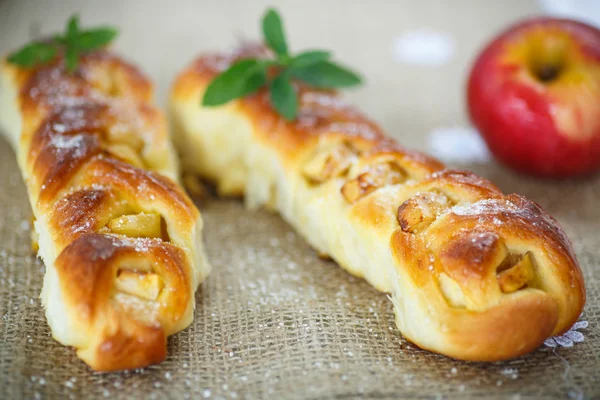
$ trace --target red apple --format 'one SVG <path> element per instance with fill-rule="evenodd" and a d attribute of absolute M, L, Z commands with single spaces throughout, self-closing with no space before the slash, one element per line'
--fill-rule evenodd
<path fill-rule="evenodd" d="M 468 81 L 468 106 L 471 119 L 484 138 L 493 154 L 503 163 L 521 172 L 542 177 L 569 177 L 590 174 L 600 168 L 600 30 L 589 25 L 565 19 L 539 18 L 519 23 L 511 27 L 486 46 L 475 62 Z"/>

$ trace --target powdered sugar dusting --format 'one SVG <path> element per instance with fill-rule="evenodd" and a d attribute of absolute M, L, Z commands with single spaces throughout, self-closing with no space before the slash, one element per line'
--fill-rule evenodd
<path fill-rule="evenodd" d="M 72 135 L 68 136 L 62 135 L 56 135 L 52 136 L 51 141 L 52 146 L 57 149 L 61 149 L 68 150 L 77 149 L 81 148 L 85 139 L 83 134 L 79 134 L 77 135 Z"/>
<path fill-rule="evenodd" d="M 501 201 L 497 199 L 485 199 L 483 200 L 469 204 L 460 204 L 453 207 L 452 212 L 457 215 L 470 216 L 486 214 L 495 214 L 501 211 L 512 211 L 517 212 L 518 210 L 514 204 L 508 201 Z M 503 222 L 497 218 L 498 220 L 495 224 L 500 224 Z"/>

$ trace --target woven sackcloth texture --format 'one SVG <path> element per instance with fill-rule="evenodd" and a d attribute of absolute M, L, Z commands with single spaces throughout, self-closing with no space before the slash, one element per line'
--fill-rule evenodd
<path fill-rule="evenodd" d="M 518 192 L 538 202 L 558 219 L 572 240 L 584 272 L 588 297 L 582 319 L 589 324 L 579 330 L 585 339 L 570 347 L 544 347 L 520 359 L 497 363 L 464 363 L 421 350 L 407 343 L 394 326 L 391 302 L 360 279 L 354 278 L 331 262 L 321 260 L 282 219 L 264 210 L 247 211 L 240 200 L 210 198 L 199 204 L 205 220 L 205 239 L 213 272 L 197 293 L 197 306 L 192 326 L 169 339 L 169 356 L 163 364 L 127 373 L 95 374 L 67 348 L 52 340 L 39 299 L 45 266 L 31 253 L 29 236 L 31 212 L 12 149 L 0 138 L 0 399 L 36 398 L 174 398 L 430 398 L 600 398 L 600 177 L 574 181 L 549 182 L 520 177 L 491 161 L 462 165 L 497 183 L 505 192 Z M 522 16 L 538 12 L 537 3 L 517 1 L 496 2 L 460 0 L 449 2 L 307 0 L 302 2 L 275 2 L 285 16 L 293 47 L 335 48 L 337 57 L 365 74 L 369 84 L 347 96 L 406 146 L 428 151 L 428 133 L 442 127 L 469 127 L 463 104 L 464 78 L 475 52 L 496 30 Z M 79 11 L 84 25 L 109 23 L 122 27 L 116 49 L 141 66 L 158 84 L 159 101 L 163 101 L 175 73 L 199 51 L 229 47 L 241 36 L 255 37 L 259 18 L 268 2 L 224 1 L 217 3 L 205 1 L 52 1 L 0 0 L 0 54 L 23 43 L 32 35 L 56 32 L 72 12 Z M 451 58 L 444 66 L 423 66 L 397 63 L 392 56 L 395 36 L 422 28 L 444 33 L 455 44 Z"/>

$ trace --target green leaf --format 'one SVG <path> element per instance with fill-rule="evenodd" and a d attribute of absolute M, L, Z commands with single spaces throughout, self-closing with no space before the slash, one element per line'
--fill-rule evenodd
<path fill-rule="evenodd" d="M 264 39 L 267 44 L 274 52 L 280 56 L 287 56 L 288 52 L 285 36 L 283 31 L 282 22 L 280 17 L 276 10 L 271 8 L 266 13 L 262 21 L 262 26 Z"/>
<path fill-rule="evenodd" d="M 56 56 L 57 50 L 52 44 L 34 42 L 25 46 L 19 50 L 13 53 L 8 56 L 8 61 L 13 64 L 18 65 L 22 67 L 29 68 L 41 63 L 46 63 L 52 60 Z"/>
<path fill-rule="evenodd" d="M 67 69 L 68 73 L 73 73 L 76 69 L 77 68 L 79 52 L 76 48 L 72 47 L 68 47 L 66 50 L 65 57 L 65 62 Z"/>
<path fill-rule="evenodd" d="M 116 29 L 111 27 L 102 27 L 83 31 L 79 36 L 77 41 L 79 49 L 88 51 L 93 50 L 104 47 L 112 41 L 116 37 L 118 33 Z"/>
<path fill-rule="evenodd" d="M 298 111 L 298 101 L 296 92 L 289 79 L 289 74 L 285 73 L 282 73 L 274 79 L 270 86 L 270 98 L 272 106 L 276 109 L 277 112 L 287 120 L 291 121 L 295 119 Z"/>
<path fill-rule="evenodd" d="M 244 97 L 249 95 L 257 91 L 267 83 L 267 79 L 266 70 L 258 68 L 256 72 L 252 73 L 248 76 L 244 84 L 243 93 L 238 97 Z"/>
<path fill-rule="evenodd" d="M 66 45 L 67 43 L 66 38 L 60 35 L 56 34 L 53 36 L 53 40 L 55 44 L 60 45 Z"/>
<path fill-rule="evenodd" d="M 224 104 L 234 99 L 245 96 L 259 89 L 266 81 L 266 73 L 265 66 L 256 59 L 245 59 L 235 63 L 211 81 L 202 99 L 202 106 L 216 106 Z"/>
<path fill-rule="evenodd" d="M 67 43 L 71 44 L 75 43 L 78 37 L 79 33 L 79 16 L 77 15 L 72 15 L 68 21 L 67 26 L 67 31 L 65 37 Z"/>
<path fill-rule="evenodd" d="M 354 86 L 362 83 L 361 77 L 355 73 L 334 63 L 327 61 L 322 61 L 315 64 L 309 65 L 305 67 L 293 69 L 292 73 L 297 78 L 317 88 L 338 88 Z"/>
<path fill-rule="evenodd" d="M 59 49 L 64 50 L 65 64 L 69 72 L 74 72 L 77 67 L 79 57 L 82 51 L 87 51 L 96 49 L 104 46 L 114 39 L 117 34 L 116 29 L 109 27 L 104 27 L 96 28 L 85 31 L 80 31 L 79 22 L 79 18 L 76 14 L 69 18 L 64 35 L 54 35 L 52 43 L 48 43 L 34 42 L 25 46 L 16 52 L 9 55 L 8 62 L 24 67 L 32 67 L 39 64 L 44 64 L 49 62 L 56 57 Z"/>
<path fill-rule="evenodd" d="M 266 57 L 262 59 L 249 59 L 238 61 L 211 81 L 202 99 L 202 106 L 216 106 L 224 104 L 236 98 L 243 97 L 255 92 L 268 83 L 271 105 L 275 111 L 287 120 L 294 120 L 298 114 L 299 100 L 295 88 L 292 84 L 291 79 L 296 78 L 316 87 L 321 88 L 341 88 L 361 84 L 361 79 L 359 75 L 343 67 L 329 61 L 331 52 L 323 50 L 308 50 L 294 56 L 289 54 L 281 17 L 275 9 L 271 8 L 267 10 L 262 19 L 262 28 L 265 44 L 275 53 L 275 57 Z M 278 75 L 270 81 L 270 72 L 280 71 Z"/>
<path fill-rule="evenodd" d="M 293 68 L 303 68 L 328 59 L 331 57 L 331 52 L 322 50 L 311 50 L 302 52 L 296 56 L 291 60 L 290 65 Z"/>

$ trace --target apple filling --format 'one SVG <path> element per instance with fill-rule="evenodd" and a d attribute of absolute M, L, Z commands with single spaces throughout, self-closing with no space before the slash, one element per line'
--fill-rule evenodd
<path fill-rule="evenodd" d="M 508 254 L 496 269 L 496 276 L 502 293 L 509 294 L 525 288 L 529 286 L 534 282 L 535 276 L 535 272 L 531 254 L 528 252 L 523 255 L 514 253 Z M 465 296 L 460 284 L 443 272 L 439 274 L 439 282 L 440 288 L 444 296 L 450 305 L 454 307 L 468 307 L 468 300 Z M 505 246 L 503 252 L 507 252 Z"/>
<path fill-rule="evenodd" d="M 120 310 L 124 311 L 140 321 L 148 323 L 154 323 L 159 317 L 160 303 L 159 299 L 161 293 L 165 287 L 165 283 L 162 277 L 155 273 L 152 267 L 152 261 L 145 258 L 128 259 L 121 267 L 117 269 L 112 297 L 113 304 Z"/>
<path fill-rule="evenodd" d="M 348 172 L 350 167 L 356 158 L 356 152 L 348 143 L 341 143 L 318 150 L 302 168 L 302 174 L 311 184 L 320 184 L 332 178 L 341 176 Z"/>
<path fill-rule="evenodd" d="M 113 144 L 107 146 L 106 150 L 114 156 L 128 163 L 129 164 L 139 168 L 143 168 L 144 164 L 141 158 L 128 146 L 121 144 Z"/>
<path fill-rule="evenodd" d="M 141 321 L 148 323 L 154 323 L 159 316 L 160 304 L 160 294 L 165 288 L 165 282 L 159 274 L 155 273 L 152 259 L 136 252 L 137 256 L 129 257 L 125 260 L 121 261 L 121 265 L 116 270 L 112 298 L 113 303 L 117 309 L 124 311 Z M 160 214 L 151 212 L 142 212 L 135 214 L 125 214 L 110 220 L 104 229 L 105 232 L 134 238 L 157 239 L 164 241 L 170 241 L 165 220 Z"/>
<path fill-rule="evenodd" d="M 367 167 L 366 171 L 360 174 L 355 178 L 347 182 L 341 189 L 343 195 L 347 202 L 353 203 L 380 187 L 401 183 L 407 180 L 408 175 L 404 169 L 392 162 L 389 162 Z"/>
<path fill-rule="evenodd" d="M 140 213 L 133 215 L 125 215 L 112 219 L 107 226 L 112 232 L 131 237 L 161 238 L 161 223 L 159 214 L 147 213 Z"/>
<path fill-rule="evenodd" d="M 119 69 L 113 65 L 109 65 L 108 68 L 106 66 L 102 68 L 90 68 L 86 70 L 87 80 L 98 90 L 111 97 L 119 97 L 125 94 L 122 89 L 127 87 L 126 82 L 124 82 L 125 76 L 121 73 L 119 73 Z"/>
<path fill-rule="evenodd" d="M 117 275 L 115 283 L 115 287 L 117 291 L 138 297 L 145 300 L 156 300 L 164 286 L 164 283 L 161 277 L 154 273 L 135 271 L 137 270 L 120 270 Z"/>
<path fill-rule="evenodd" d="M 511 293 L 516 291 L 525 287 L 534 279 L 535 275 L 533 263 L 531 254 L 529 252 L 523 255 L 509 254 L 500 265 L 497 270 L 497 276 L 500 287 L 503 293 Z"/>
<path fill-rule="evenodd" d="M 444 296 L 450 305 L 454 307 L 462 308 L 466 307 L 466 302 L 464 293 L 460 286 L 456 281 L 451 278 L 446 274 L 442 272 L 439 276 L 439 280 L 440 288 Z"/>
<path fill-rule="evenodd" d="M 141 154 L 142 154 L 145 145 L 144 141 L 141 137 L 130 130 L 128 126 L 117 124 L 108 130 L 106 134 L 104 147 L 107 152 L 127 163 L 139 168 L 145 168 L 145 163 Z"/>
<path fill-rule="evenodd" d="M 451 198 L 441 191 L 435 189 L 431 191 L 417 194 L 406 201 L 398 208 L 397 217 L 401 229 L 405 232 L 415 234 L 421 232 L 431 225 L 440 215 L 456 204 Z"/>
<path fill-rule="evenodd" d="M 157 238 L 167 242 L 170 240 L 167 229 L 166 222 L 159 214 L 142 212 L 137 214 L 123 215 L 109 221 L 106 227 L 113 233 L 130 237 L 147 238 Z"/>
<path fill-rule="evenodd" d="M 155 324 L 160 318 L 161 303 L 159 300 L 160 294 L 163 289 L 164 285 L 162 278 L 155 274 L 151 273 L 141 273 L 126 270 L 119 272 L 115 282 L 114 291 L 112 295 L 112 302 L 118 311 L 126 313 L 141 322 L 148 324 Z"/>

